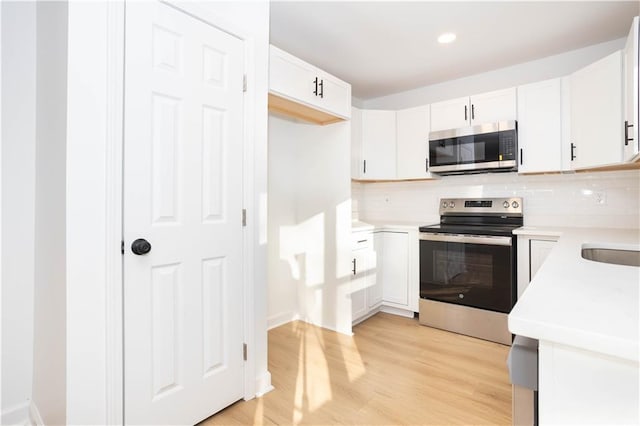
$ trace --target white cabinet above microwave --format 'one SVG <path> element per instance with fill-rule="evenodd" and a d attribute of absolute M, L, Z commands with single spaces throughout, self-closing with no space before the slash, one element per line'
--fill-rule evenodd
<path fill-rule="evenodd" d="M 319 124 L 328 124 L 349 119 L 351 115 L 351 85 L 272 45 L 270 49 L 269 74 L 269 110 Z"/>
<path fill-rule="evenodd" d="M 492 122 L 512 120 L 516 120 L 516 89 L 514 87 L 507 89 L 439 102 L 431 104 L 431 131 L 435 131 L 453 129 Z"/>

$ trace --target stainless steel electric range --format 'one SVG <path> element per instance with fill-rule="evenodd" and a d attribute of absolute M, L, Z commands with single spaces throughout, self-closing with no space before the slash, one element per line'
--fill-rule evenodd
<path fill-rule="evenodd" d="M 523 224 L 523 203 L 522 198 L 504 198 L 440 199 L 440 224 L 420 227 L 419 256 L 420 262 L 420 289 L 419 322 L 423 324 L 504 344 L 510 345 L 512 338 L 507 326 L 507 316 L 516 301 L 516 238 L 512 231 Z"/>

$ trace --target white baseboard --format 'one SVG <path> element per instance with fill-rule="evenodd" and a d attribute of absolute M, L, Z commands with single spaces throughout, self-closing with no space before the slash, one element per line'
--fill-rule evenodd
<path fill-rule="evenodd" d="M 268 318 L 268 322 L 267 325 L 269 330 L 280 326 L 289 322 L 299 320 L 300 318 L 299 314 L 295 312 L 287 312 L 275 315 Z"/>
<path fill-rule="evenodd" d="M 275 389 L 274 388 L 271 383 L 271 375 L 268 370 L 261 375 L 256 378 L 256 387 L 257 391 L 256 393 L 256 397 L 260 397 L 269 392 Z"/>
<path fill-rule="evenodd" d="M 413 318 L 414 314 L 413 310 L 410 310 L 398 308 L 390 306 L 383 304 L 379 310 L 383 312 L 392 314 L 409 318 Z"/>
<path fill-rule="evenodd" d="M 33 426 L 44 426 L 45 424 L 36 405 L 32 400 L 29 406 L 29 414 L 30 424 Z"/>
<path fill-rule="evenodd" d="M 0 423 L 3 425 L 30 425 L 29 410 L 30 405 L 30 401 L 28 400 L 23 403 L 12 407 L 3 412 L 2 411 Z"/>

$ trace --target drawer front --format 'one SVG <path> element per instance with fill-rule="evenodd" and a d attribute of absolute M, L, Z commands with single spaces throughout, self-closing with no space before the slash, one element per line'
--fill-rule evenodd
<path fill-rule="evenodd" d="M 372 247 L 372 233 L 357 232 L 352 234 L 352 242 L 351 249 L 353 250 L 368 249 Z"/>

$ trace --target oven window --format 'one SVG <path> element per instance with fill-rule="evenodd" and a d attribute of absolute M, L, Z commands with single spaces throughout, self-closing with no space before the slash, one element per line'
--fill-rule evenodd
<path fill-rule="evenodd" d="M 506 313 L 510 312 L 512 306 L 513 284 L 511 247 L 505 246 L 420 240 L 420 296 L 428 299 L 464 305 Z"/>

